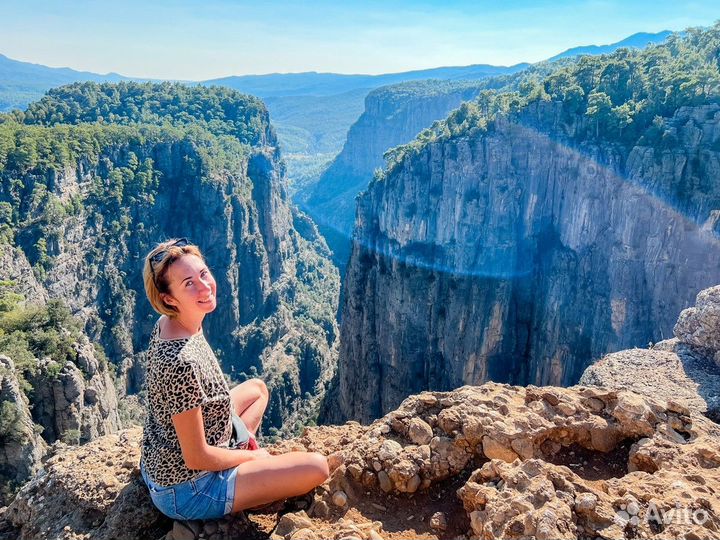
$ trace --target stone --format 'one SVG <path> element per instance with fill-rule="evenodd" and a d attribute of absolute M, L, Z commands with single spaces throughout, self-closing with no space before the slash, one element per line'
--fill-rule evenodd
<path fill-rule="evenodd" d="M 486 435 L 482 440 L 482 450 L 486 457 L 490 459 L 500 459 L 506 461 L 511 462 L 518 458 L 518 456 L 513 450 L 490 437 Z"/>
<path fill-rule="evenodd" d="M 327 457 L 328 467 L 331 473 L 345 462 L 343 456 L 340 452 L 335 452 Z"/>
<path fill-rule="evenodd" d="M 380 487 L 384 492 L 388 493 L 393 490 L 393 485 L 391 480 L 387 473 L 383 470 L 378 472 L 377 477 Z"/>
<path fill-rule="evenodd" d="M 522 459 L 528 459 L 534 456 L 534 450 L 532 441 L 524 438 L 519 439 L 513 439 L 511 442 L 511 446 L 512 450 L 518 454 Z"/>
<path fill-rule="evenodd" d="M 430 519 L 430 526 L 433 530 L 441 532 L 447 530 L 447 518 L 443 512 L 435 512 Z"/>
<path fill-rule="evenodd" d="M 592 511 L 596 508 L 598 501 L 598 497 L 592 493 L 581 493 L 576 496 L 575 501 L 575 508 L 578 513 L 586 513 Z"/>
<path fill-rule="evenodd" d="M 572 404 L 564 402 L 560 402 L 556 407 L 559 412 L 565 416 L 571 416 L 575 414 L 576 408 Z"/>
<path fill-rule="evenodd" d="M 274 532 L 276 534 L 282 537 L 286 537 L 290 535 L 295 531 L 299 529 L 308 528 L 312 527 L 312 521 L 303 510 L 299 512 L 284 514 L 279 520 Z"/>
<path fill-rule="evenodd" d="M 312 529 L 308 528 L 303 528 L 297 530 L 290 535 L 290 540 L 320 540 L 320 537 Z"/>
<path fill-rule="evenodd" d="M 391 440 L 385 440 L 382 444 L 380 449 L 378 452 L 378 457 L 381 461 L 386 462 L 392 461 L 397 458 L 402 451 L 402 446 L 398 442 Z"/>
<path fill-rule="evenodd" d="M 419 418 L 413 418 L 410 422 L 408 428 L 408 438 L 414 443 L 418 445 L 425 445 L 429 443 L 433 436 L 433 432 L 431 427 L 426 422 Z"/>
<path fill-rule="evenodd" d="M 346 494 L 343 490 L 339 490 L 332 494 L 332 500 L 335 505 L 339 507 L 343 507 L 347 505 L 348 499 Z"/>
<path fill-rule="evenodd" d="M 328 504 L 324 501 L 316 501 L 312 507 L 312 515 L 318 517 L 323 518 L 328 516 L 330 512 Z"/>
<path fill-rule="evenodd" d="M 368 540 L 385 540 L 382 535 L 373 529 L 369 529 L 371 530 L 368 530 L 368 537 L 367 535 Z"/>
<path fill-rule="evenodd" d="M 407 481 L 406 488 L 406 493 L 414 493 L 421 486 L 422 480 L 418 474 L 416 474 Z"/>

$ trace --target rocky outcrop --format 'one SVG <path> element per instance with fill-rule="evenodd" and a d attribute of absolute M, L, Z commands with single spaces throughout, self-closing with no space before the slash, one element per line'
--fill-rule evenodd
<path fill-rule="evenodd" d="M 607 388 L 631 390 L 642 395 L 664 399 L 691 410 L 704 414 L 716 422 L 720 421 L 720 366 L 716 364 L 720 347 L 718 339 L 718 314 L 720 310 L 720 287 L 716 286 L 702 291 L 697 295 L 696 306 L 683 310 L 674 328 L 675 338 L 652 345 L 647 349 L 633 349 L 610 354 L 586 369 L 580 380 L 580 384 L 600 386 Z"/>
<path fill-rule="evenodd" d="M 83 538 L 114 539 L 159 538 L 170 522 L 153 508 L 148 492 L 141 479 L 138 468 L 142 433 L 139 427 L 119 433 L 106 436 L 81 447 L 56 446 L 56 455 L 49 459 L 40 473 L 24 486 L 5 514 L 5 519 L 20 528 L 18 539 L 36 538 Z"/>
<path fill-rule="evenodd" d="M 437 120 L 445 118 L 449 112 L 478 94 L 482 84 L 476 81 L 459 81 L 451 82 L 434 80 L 404 83 L 380 88 L 369 93 L 365 99 L 365 110 L 358 120 L 350 127 L 344 147 L 309 193 L 300 194 L 298 198 L 302 206 L 320 227 L 334 255 L 334 261 L 343 271 L 349 258 L 357 195 L 366 188 L 372 179 L 374 170 L 384 165 L 383 154 L 392 147 L 409 142 L 421 131 Z"/>
<path fill-rule="evenodd" d="M 33 418 L 37 424 L 43 427 L 43 437 L 49 444 L 61 439 L 69 443 L 86 442 L 101 436 L 113 433 L 122 427 L 118 412 L 118 401 L 114 381 L 105 362 L 100 362 L 96 357 L 94 348 L 83 335 L 81 341 L 73 345 L 77 354 L 76 361 L 68 361 L 61 367 L 51 358 L 41 359 L 36 373 L 29 381 L 33 388 Z"/>
<path fill-rule="evenodd" d="M 27 259 L 23 251 L 7 243 L 0 241 L 0 282 L 2 282 L 3 289 L 19 295 L 23 297 L 24 302 L 39 305 L 44 305 L 48 300 L 47 292 L 37 280 Z"/>
<path fill-rule="evenodd" d="M 701 291 L 696 297 L 696 306 L 683 310 L 674 328 L 674 334 L 679 341 L 695 351 L 713 359 L 718 368 L 720 368 L 720 337 L 717 332 L 720 327 L 720 285 Z"/>
<path fill-rule="evenodd" d="M 715 494 L 720 488 L 720 428 L 703 416 L 670 403 L 629 392 L 581 386 L 569 388 L 513 386 L 489 383 L 479 387 L 464 387 L 452 392 L 427 392 L 408 398 L 399 408 L 366 428 L 355 423 L 310 428 L 300 437 L 270 448 L 271 453 L 293 450 L 312 450 L 327 453 L 333 473 L 303 510 L 283 515 L 268 514 L 204 522 L 170 523 L 153 510 L 137 472 L 140 432 L 137 428 L 97 440 L 83 447 L 60 450 L 47 462 L 45 471 L 26 486 L 3 514 L 4 529 L 20 538 L 125 538 L 148 537 L 174 539 L 250 537 L 279 539 L 346 538 L 507 538 L 712 538 L 720 528 L 720 504 Z"/>
<path fill-rule="evenodd" d="M 16 489 L 30 477 L 39 471 L 42 458 L 47 448 L 33 421 L 29 407 L 29 401 L 20 388 L 13 361 L 5 355 L 0 355 L 0 442 L 0 505 L 7 505 L 12 498 Z"/>
<path fill-rule="evenodd" d="M 500 116 L 486 128 L 465 135 L 417 144 L 391 171 L 373 183 L 359 200 L 352 256 L 345 276 L 338 383 L 325 413 L 329 421 L 352 418 L 367 422 L 396 407 L 405 396 L 428 388 L 444 389 L 491 380 L 521 383 L 569 385 L 577 381 L 589 363 L 609 352 L 659 341 L 670 335 L 678 313 L 690 304 L 699 290 L 720 281 L 720 248 L 713 224 L 714 209 L 720 207 L 720 193 L 710 180 L 719 173 L 720 107 L 713 105 L 679 109 L 663 126 L 677 143 L 665 151 L 639 144 L 631 148 L 573 137 L 584 130 L 587 118 L 569 115 L 560 102 L 535 101 L 511 117 Z"/>

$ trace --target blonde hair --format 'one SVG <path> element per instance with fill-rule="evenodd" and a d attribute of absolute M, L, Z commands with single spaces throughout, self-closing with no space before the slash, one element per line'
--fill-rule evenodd
<path fill-rule="evenodd" d="M 163 300 L 162 295 L 170 293 L 167 272 L 172 263 L 184 255 L 195 255 L 205 262 L 204 257 L 197 246 L 190 244 L 179 246 L 174 245 L 179 239 L 171 239 L 159 244 L 147 254 L 144 261 L 143 278 L 146 295 L 154 310 L 159 313 L 174 319 L 179 313 L 174 306 L 169 305 Z M 151 258 L 163 251 L 167 252 L 160 262 L 151 265 Z"/>

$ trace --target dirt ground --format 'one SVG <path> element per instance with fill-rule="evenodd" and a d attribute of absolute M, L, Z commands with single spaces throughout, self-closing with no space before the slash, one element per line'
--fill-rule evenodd
<path fill-rule="evenodd" d="M 467 481 L 470 474 L 480 465 L 473 463 L 461 474 L 432 486 L 429 490 L 406 495 L 400 494 L 387 494 L 378 488 L 364 493 L 365 497 L 355 501 L 349 508 L 332 507 L 329 516 L 323 519 L 316 517 L 312 518 L 316 530 L 339 528 L 338 521 L 343 518 L 357 524 L 369 523 L 381 521 L 383 529 L 382 537 L 387 540 L 446 540 L 462 538 L 470 528 L 469 518 L 455 492 Z M 262 512 L 249 513 L 250 528 L 248 537 L 252 540 L 267 539 L 284 512 Z M 447 527 L 444 531 L 433 530 L 430 525 L 431 517 L 437 512 L 442 512 L 445 516 Z"/>

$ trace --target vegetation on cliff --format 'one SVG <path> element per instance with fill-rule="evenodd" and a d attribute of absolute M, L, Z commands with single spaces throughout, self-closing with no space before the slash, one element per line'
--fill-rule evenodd
<path fill-rule="evenodd" d="M 49 357 L 54 361 L 52 372 L 56 375 L 68 360 L 74 360 L 77 354 L 72 345 L 78 340 L 81 331 L 79 322 L 75 320 L 66 305 L 60 300 L 52 300 L 45 306 L 23 306 L 22 297 L 7 290 L 9 283 L 0 280 L 0 353 L 8 356 L 13 359 L 21 387 L 27 395 L 33 391 L 25 376 L 37 374 L 38 365 L 35 359 Z"/>
<path fill-rule="evenodd" d="M 107 223 L 106 232 L 114 238 L 130 235 L 133 215 L 137 216 L 142 209 L 150 209 L 154 203 L 163 173 L 155 164 L 149 149 L 163 145 L 181 144 L 188 148 L 185 165 L 188 174 L 196 174 L 205 181 L 218 181 L 222 170 L 238 170 L 249 154 L 249 147 L 231 136 L 214 136 L 206 129 L 194 126 L 116 125 L 91 124 L 42 126 L 20 124 L 14 121 L 5 121 L 0 126 L 0 237 L 6 241 L 19 242 L 34 266 L 38 277 L 42 278 L 52 263 L 52 245 L 58 245 L 63 219 L 88 211 L 94 222 Z M 75 172 L 98 171 L 89 175 L 88 185 L 83 194 L 77 190 L 65 196 L 59 195 L 58 183 L 63 175 Z M 249 183 L 243 191 L 250 193 Z"/>
<path fill-rule="evenodd" d="M 159 145 L 180 144 L 188 148 L 185 163 L 188 174 L 197 174 L 203 181 L 219 181 L 224 170 L 239 170 L 250 155 L 250 145 L 263 141 L 268 131 L 267 114 L 260 100 L 227 89 L 191 87 L 167 83 L 159 85 L 131 83 L 110 84 L 78 83 L 51 90 L 41 101 L 31 104 L 26 112 L 16 111 L 0 117 L 0 234 L 7 241 L 19 240 L 13 236 L 31 235 L 32 249 L 26 251 L 41 277 L 52 262 L 48 257 L 48 245 L 58 241 L 59 225 L 66 216 L 79 214 L 86 206 L 100 221 L 107 221 L 111 235 L 128 235 L 132 212 L 138 214 L 138 206 L 147 208 L 154 204 L 162 171 L 157 167 L 148 150 Z M 85 193 L 75 192 L 61 201 L 56 184 L 69 169 L 82 172 L 96 170 Z M 27 247 L 29 241 L 26 237 L 21 243 Z M 251 190 L 247 184 L 245 194 Z"/>
<path fill-rule="evenodd" d="M 268 115 L 264 105 L 259 99 L 227 88 L 188 86 L 177 83 L 164 83 L 160 84 L 123 82 L 99 84 L 87 82 L 72 84 L 49 90 L 45 97 L 29 105 L 26 111 L 13 111 L 11 115 L 26 124 L 45 125 L 91 123 L 172 125 L 177 126 L 199 126 L 216 135 L 231 135 L 243 143 L 253 145 L 261 143 L 267 129 Z"/>
<path fill-rule="evenodd" d="M 576 139 L 599 139 L 628 146 L 644 142 L 668 147 L 675 143 L 674 137 L 663 129 L 664 119 L 681 107 L 717 102 L 720 98 L 720 22 L 707 30 L 689 28 L 684 34 L 672 34 L 665 43 L 641 50 L 621 49 L 609 55 L 580 57 L 577 61 L 562 61 L 557 64 L 545 64 L 518 74 L 488 82 L 489 89 L 481 93 L 476 100 L 464 104 L 446 119 L 421 132 L 415 141 L 386 152 L 388 174 L 407 156 L 417 154 L 429 143 L 468 136 L 485 131 L 497 115 L 516 115 L 533 103 L 541 101 L 562 102 L 566 122 L 580 116 L 588 121 L 573 133 Z"/>

